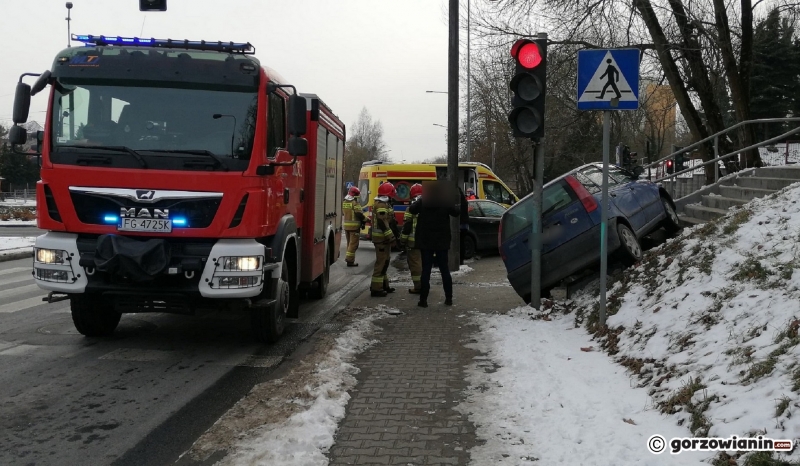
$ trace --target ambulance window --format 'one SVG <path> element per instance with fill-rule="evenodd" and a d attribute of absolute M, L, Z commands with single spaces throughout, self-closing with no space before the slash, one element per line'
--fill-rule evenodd
<path fill-rule="evenodd" d="M 271 93 L 269 97 L 267 147 L 267 155 L 273 158 L 277 149 L 286 147 L 285 114 L 285 100 L 279 95 L 275 93 Z"/>
<path fill-rule="evenodd" d="M 506 189 L 500 183 L 492 181 L 484 181 L 483 184 L 485 198 L 492 201 L 502 204 L 506 204 L 508 205 L 513 204 L 514 200 L 510 192 Z"/>

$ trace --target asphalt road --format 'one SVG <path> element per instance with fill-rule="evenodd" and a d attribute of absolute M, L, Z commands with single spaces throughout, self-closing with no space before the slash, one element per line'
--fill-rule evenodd
<path fill-rule="evenodd" d="M 0 445 L 0 465 L 44 465 L 163 464 L 175 462 L 184 450 L 255 384 L 267 381 L 282 361 L 291 356 L 305 339 L 329 322 L 332 316 L 368 288 L 374 259 L 372 245 L 363 241 L 357 256 L 360 268 L 344 268 L 343 257 L 332 267 L 328 297 L 320 301 L 303 300 L 300 318 L 290 324 L 278 345 L 259 345 L 250 337 L 248 314 L 216 311 L 193 316 L 157 314 L 124 315 L 115 335 L 107 339 L 81 337 L 73 327 L 68 301 L 50 304 L 40 301 L 46 293 L 38 289 L 31 278 L 30 259 L 0 263 Z"/>
<path fill-rule="evenodd" d="M 35 225 L 0 225 L 0 237 L 35 237 L 43 234 L 47 231 L 38 229 Z"/>

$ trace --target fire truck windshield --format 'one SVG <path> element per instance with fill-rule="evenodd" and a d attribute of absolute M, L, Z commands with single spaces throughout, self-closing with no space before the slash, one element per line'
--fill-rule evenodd
<path fill-rule="evenodd" d="M 186 170 L 245 170 L 248 166 L 253 144 L 257 110 L 257 95 L 255 91 L 220 90 L 221 86 L 203 86 L 179 87 L 178 83 L 118 82 L 109 80 L 97 85 L 97 80 L 68 79 L 59 79 L 52 103 L 52 132 L 51 159 L 54 163 L 77 164 L 91 164 L 93 160 L 101 160 L 103 165 L 125 168 L 140 168 Z M 147 161 L 141 166 L 135 158 L 120 149 L 130 149 Z"/>

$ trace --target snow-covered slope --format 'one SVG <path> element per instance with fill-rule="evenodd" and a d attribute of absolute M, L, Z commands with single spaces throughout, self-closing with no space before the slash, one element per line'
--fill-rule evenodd
<path fill-rule="evenodd" d="M 638 385 L 648 389 L 656 405 L 663 413 L 674 414 L 676 421 L 690 428 L 695 436 L 742 436 L 763 433 L 773 438 L 800 438 L 800 302 L 800 187 L 794 186 L 750 203 L 713 222 L 687 230 L 679 237 L 648 253 L 640 264 L 623 272 L 609 291 L 609 314 L 607 330 L 597 329 L 597 289 L 587 289 L 574 302 L 576 325 L 586 325 L 610 354 L 636 376 Z"/>

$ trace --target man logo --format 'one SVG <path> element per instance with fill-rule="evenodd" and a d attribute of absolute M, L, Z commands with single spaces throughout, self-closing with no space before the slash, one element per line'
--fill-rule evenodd
<path fill-rule="evenodd" d="M 137 199 L 142 200 L 153 200 L 154 194 L 155 196 L 155 191 L 149 190 L 138 190 L 136 191 Z"/>

